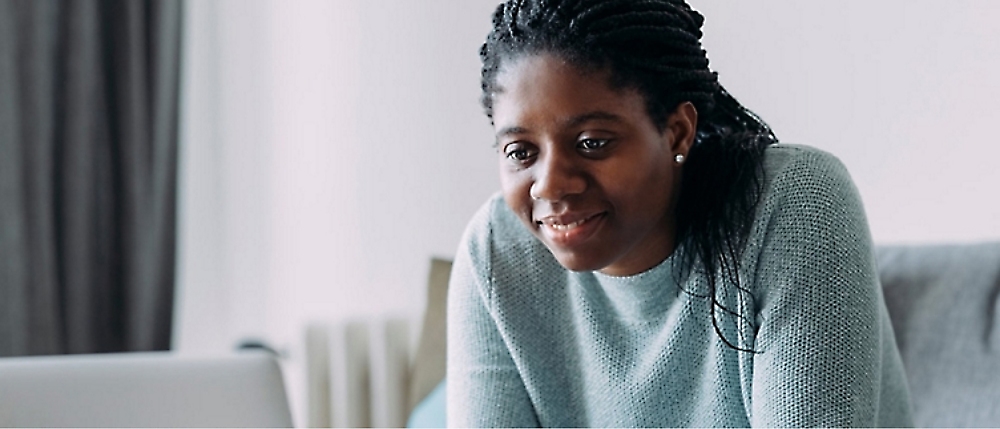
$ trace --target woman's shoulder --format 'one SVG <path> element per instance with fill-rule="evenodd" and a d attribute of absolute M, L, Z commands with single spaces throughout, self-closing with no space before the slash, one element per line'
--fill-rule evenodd
<path fill-rule="evenodd" d="M 763 181 L 763 199 L 813 199 L 817 197 L 839 199 L 848 202 L 859 201 L 856 189 L 846 167 L 837 157 L 825 151 L 805 145 L 780 143 L 771 145 L 765 150 L 763 165 L 764 172 Z"/>
<path fill-rule="evenodd" d="M 867 238 L 867 222 L 860 195 L 843 163 L 834 155 L 809 146 L 788 144 L 778 144 L 767 147 L 764 158 L 764 178 L 755 231 L 758 238 L 781 242 L 788 241 L 797 243 L 799 238 L 814 242 L 822 237 L 830 238 L 836 241 L 850 238 L 854 240 Z M 830 237 L 847 234 L 852 237 Z"/>
<path fill-rule="evenodd" d="M 479 265 L 487 264 L 492 265 L 507 259 L 544 258 L 547 252 L 539 241 L 533 237 L 507 205 L 501 193 L 497 192 L 493 195 L 478 209 L 469 222 L 463 236 L 460 251 L 467 253 L 473 257 Z"/>
<path fill-rule="evenodd" d="M 874 272 L 871 238 L 861 198 L 844 165 L 834 156 L 822 150 L 802 145 L 778 144 L 768 148 L 765 153 L 765 178 L 762 196 L 758 204 L 757 214 L 742 262 L 742 269 L 757 280 L 754 289 L 758 294 L 787 292 L 786 287 L 807 290 L 805 285 L 834 271 L 841 271 L 835 266 L 851 266 L 847 270 L 865 280 L 857 286 L 867 288 Z M 815 278 L 788 281 L 793 273 L 823 273 Z M 760 281 L 770 276 L 789 277 L 783 280 Z"/>
<path fill-rule="evenodd" d="M 500 192 L 496 192 L 483 203 L 468 223 L 465 233 L 465 242 L 469 239 L 476 239 L 488 241 L 502 241 L 506 243 L 513 244 L 520 242 L 531 242 L 532 237 L 506 203 L 503 196 Z"/>
<path fill-rule="evenodd" d="M 560 293 L 557 285 L 566 278 L 565 272 L 545 246 L 533 236 L 506 204 L 502 196 L 498 193 L 490 197 L 470 220 L 456 254 L 452 277 L 456 279 L 456 270 L 467 279 L 477 279 L 466 284 L 477 284 L 478 293 L 489 298 L 490 304 L 504 307 L 513 306 L 515 314 L 526 310 L 524 303 L 539 302 L 550 302 L 553 295 Z M 552 287 L 536 288 L 536 284 L 547 284 Z"/>
<path fill-rule="evenodd" d="M 843 164 L 836 156 L 815 147 L 799 144 L 776 143 L 766 147 L 764 159 L 765 180 L 772 180 L 778 176 L 791 174 L 800 176 L 825 175 L 833 174 L 846 175 L 846 169 Z"/>

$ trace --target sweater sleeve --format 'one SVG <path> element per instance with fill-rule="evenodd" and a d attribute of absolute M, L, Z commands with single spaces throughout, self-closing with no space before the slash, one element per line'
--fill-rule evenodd
<path fill-rule="evenodd" d="M 482 226 L 487 224 L 482 210 L 473 220 L 457 252 L 449 283 L 447 334 L 448 353 L 447 362 L 447 424 L 451 427 L 539 427 L 538 422 L 528 394 L 491 311 L 489 263 L 489 250 L 491 246 L 488 227 L 476 228 L 476 224 Z"/>
<path fill-rule="evenodd" d="M 883 347 L 882 338 L 884 304 L 875 266 L 870 235 L 859 195 L 843 165 L 832 156 L 819 152 L 810 152 L 791 160 L 771 182 L 773 198 L 765 199 L 763 211 L 770 214 L 758 228 L 766 228 L 756 272 L 754 288 L 759 301 L 758 328 L 753 368 L 752 401 L 752 425 L 770 427 L 869 427 L 877 424 L 877 418 Z"/>

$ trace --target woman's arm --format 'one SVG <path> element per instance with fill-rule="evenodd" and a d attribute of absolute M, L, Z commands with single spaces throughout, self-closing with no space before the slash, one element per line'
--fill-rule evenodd
<path fill-rule="evenodd" d="M 470 228 L 458 250 L 450 278 L 448 302 L 447 422 L 450 427 L 535 427 L 539 426 L 530 400 L 520 376 L 491 312 L 488 255 L 490 244 L 488 234 L 477 237 L 474 229 Z M 472 224 L 482 217 L 482 210 Z"/>
<path fill-rule="evenodd" d="M 773 204 L 757 270 L 755 286 L 760 302 L 756 348 L 760 353 L 754 357 L 752 396 L 752 425 L 757 426 L 832 426 L 871 427 L 890 422 L 894 426 L 910 424 L 908 410 L 879 409 L 882 395 L 903 396 L 888 402 L 907 403 L 907 394 L 877 275 L 869 230 L 860 198 L 843 165 L 833 157 L 820 152 L 811 152 L 789 164 L 774 182 L 777 198 L 761 204 Z M 887 385 L 895 392 L 882 392 Z"/>

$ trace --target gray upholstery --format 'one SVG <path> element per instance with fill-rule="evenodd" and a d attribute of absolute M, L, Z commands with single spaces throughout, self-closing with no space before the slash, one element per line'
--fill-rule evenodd
<path fill-rule="evenodd" d="M 996 317 L 1000 287 L 1000 243 L 970 245 L 928 246 L 883 246 L 876 249 L 884 294 L 910 385 L 916 426 L 945 427 L 1000 427 L 1000 328 Z"/>

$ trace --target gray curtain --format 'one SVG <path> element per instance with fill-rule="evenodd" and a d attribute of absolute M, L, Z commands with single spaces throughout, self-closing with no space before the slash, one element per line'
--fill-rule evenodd
<path fill-rule="evenodd" d="M 156 350 L 169 349 L 174 279 L 181 0 L 0 0 L 0 356 L 17 355 Z"/>

